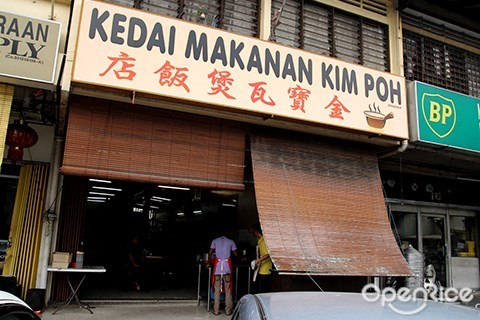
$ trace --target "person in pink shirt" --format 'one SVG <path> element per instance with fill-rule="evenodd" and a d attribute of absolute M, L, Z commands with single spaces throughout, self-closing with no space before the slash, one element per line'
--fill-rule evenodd
<path fill-rule="evenodd" d="M 237 248 L 235 242 L 226 236 L 225 237 L 225 232 L 221 232 L 221 236 L 213 240 L 210 246 L 208 261 L 212 261 L 213 266 L 214 301 L 213 313 L 219 316 L 220 302 L 220 297 L 222 286 L 224 286 L 225 298 L 225 311 L 226 315 L 231 315 L 233 309 L 232 292 L 232 272 L 231 253 L 237 256 Z M 215 258 L 212 260 L 212 257 L 215 252 Z"/>

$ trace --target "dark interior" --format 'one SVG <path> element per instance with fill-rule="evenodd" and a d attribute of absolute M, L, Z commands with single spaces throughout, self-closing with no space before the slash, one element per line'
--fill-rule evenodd
<path fill-rule="evenodd" d="M 237 210 L 237 194 L 233 192 L 189 188 L 175 189 L 170 186 L 115 181 L 105 182 L 89 179 L 89 186 L 85 228 L 81 245 L 85 253 L 85 263 L 92 265 L 104 265 L 107 270 L 106 275 L 89 278 L 82 293 L 84 297 L 95 299 L 138 298 L 170 298 L 189 299 L 197 297 L 198 267 L 209 248 L 212 239 L 216 237 L 219 228 L 227 229 L 233 239 L 239 239 L 236 228 Z M 138 292 L 130 288 L 127 273 L 127 245 L 132 235 L 138 235 L 146 254 L 146 260 L 143 272 L 142 290 Z M 206 280 L 202 279 L 202 284 L 205 288 Z"/>

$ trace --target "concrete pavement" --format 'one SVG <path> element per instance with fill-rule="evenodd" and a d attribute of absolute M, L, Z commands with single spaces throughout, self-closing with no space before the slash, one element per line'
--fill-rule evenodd
<path fill-rule="evenodd" d="M 212 308 L 207 313 L 205 301 L 198 306 L 196 301 L 182 301 L 178 302 L 172 301 L 161 301 L 159 302 L 140 302 L 108 303 L 104 302 L 100 303 L 89 303 L 92 308 L 93 314 L 84 309 L 82 309 L 74 302 L 66 308 L 59 311 L 55 314 L 52 313 L 57 309 L 51 307 L 47 308 L 41 315 L 42 320 L 98 320 L 102 319 L 125 320 L 160 320 L 164 319 L 193 320 L 206 320 L 213 319 L 218 320 L 229 319 L 232 317 L 224 315 L 224 310 L 221 310 L 221 314 L 218 316 L 213 315 Z"/>
<path fill-rule="evenodd" d="M 230 319 L 232 316 L 226 316 L 223 309 L 218 317 L 212 314 L 213 305 L 208 313 L 206 301 L 202 301 L 198 306 L 196 300 L 169 300 L 147 301 L 133 301 L 129 300 L 121 301 L 116 300 L 114 301 L 88 302 L 92 308 L 93 314 L 91 314 L 86 310 L 80 308 L 73 300 L 70 306 L 59 311 L 54 315 L 56 307 L 48 307 L 41 315 L 42 320 L 102 320 L 106 319 L 121 320 L 167 320 L 171 319 L 186 320 L 219 320 Z M 480 292 L 476 291 L 471 302 L 461 304 L 472 307 L 480 303 Z"/>

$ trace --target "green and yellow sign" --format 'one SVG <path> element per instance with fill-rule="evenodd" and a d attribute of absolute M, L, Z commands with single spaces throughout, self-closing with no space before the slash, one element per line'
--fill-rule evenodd
<path fill-rule="evenodd" d="M 480 152 L 480 99 L 415 81 L 409 84 L 409 103 L 411 126 L 411 141 L 418 141 L 467 150 L 470 151 Z"/>

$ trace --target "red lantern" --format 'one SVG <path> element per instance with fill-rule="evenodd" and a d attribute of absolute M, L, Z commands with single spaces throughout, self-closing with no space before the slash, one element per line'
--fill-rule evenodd
<path fill-rule="evenodd" d="M 35 130 L 22 121 L 18 120 L 14 120 L 14 123 L 9 125 L 7 130 L 6 143 L 9 147 L 7 158 L 11 160 L 13 164 L 14 162 L 23 160 L 23 149 L 31 147 L 36 144 L 38 140 L 38 136 Z"/>

